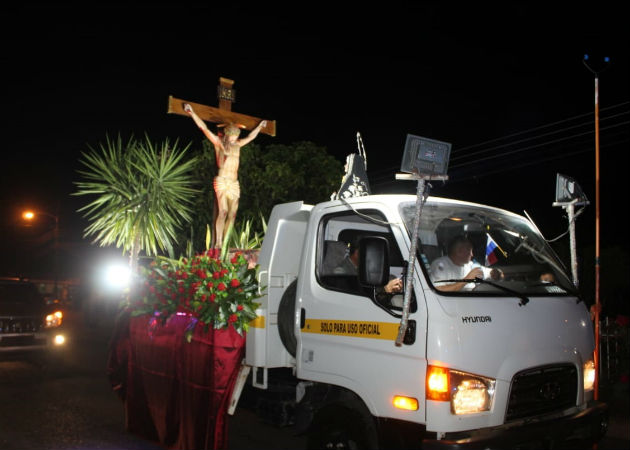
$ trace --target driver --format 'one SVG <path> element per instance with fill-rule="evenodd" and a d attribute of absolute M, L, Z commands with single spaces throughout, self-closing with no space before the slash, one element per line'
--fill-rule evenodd
<path fill-rule="evenodd" d="M 355 238 L 349 245 L 349 249 L 348 253 L 342 262 L 334 271 L 335 274 L 347 274 L 358 275 L 359 257 L 360 259 L 359 248 L 359 238 Z M 390 279 L 388 283 L 381 287 L 377 288 L 377 294 L 391 295 L 401 293 L 403 286 L 401 278 L 390 276 Z"/>
<path fill-rule="evenodd" d="M 473 245 L 469 238 L 460 234 L 449 243 L 446 255 L 438 258 L 431 263 L 430 269 L 432 282 L 443 280 L 456 280 L 480 278 L 485 279 L 490 278 L 494 280 L 498 280 L 502 278 L 503 274 L 499 269 L 494 269 L 482 266 L 477 263 L 472 261 L 473 253 Z M 463 281 L 443 283 L 434 284 L 437 290 L 450 292 L 459 291 L 471 283 Z"/>

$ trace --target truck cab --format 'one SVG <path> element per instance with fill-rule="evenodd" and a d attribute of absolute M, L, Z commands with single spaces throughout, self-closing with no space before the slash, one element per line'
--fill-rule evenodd
<path fill-rule="evenodd" d="M 254 368 L 252 381 L 263 390 L 276 368 L 290 369 L 295 381 L 297 418 L 310 431 L 309 446 L 315 448 L 334 446 L 426 448 L 502 448 L 553 445 L 558 442 L 593 442 L 599 438 L 606 423 L 606 406 L 594 401 L 594 336 L 589 314 L 559 259 L 531 222 L 511 212 L 479 204 L 429 197 L 421 209 L 416 256 L 410 254 L 417 197 L 408 195 L 374 195 L 331 201 L 312 206 L 299 202 L 281 205 L 273 209 L 259 259 L 262 296 L 258 316 L 247 336 L 245 364 Z M 483 276 L 455 278 L 445 267 L 452 263 L 448 247 L 457 237 L 471 243 L 466 269 L 479 268 Z M 400 276 L 409 291 L 408 326 L 400 346 L 396 341 L 404 311 L 403 293 L 383 293 L 382 284 Z M 349 246 L 363 241 L 360 267 L 353 268 L 348 260 Z M 365 274 L 371 270 L 383 273 L 379 284 Z"/>

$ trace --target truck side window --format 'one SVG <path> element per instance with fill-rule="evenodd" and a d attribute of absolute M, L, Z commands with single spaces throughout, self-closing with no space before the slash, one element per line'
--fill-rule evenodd
<path fill-rule="evenodd" d="M 359 240 L 365 236 L 382 236 L 388 240 L 390 252 L 390 273 L 393 278 L 401 275 L 403 266 L 403 260 L 391 230 L 384 217 L 380 212 L 373 210 L 360 210 L 360 215 L 352 211 L 333 214 L 324 217 L 320 224 L 317 261 L 317 279 L 322 286 L 328 289 L 369 297 L 374 295 L 372 290 L 359 285 L 356 267 L 358 262 L 353 254 Z"/>

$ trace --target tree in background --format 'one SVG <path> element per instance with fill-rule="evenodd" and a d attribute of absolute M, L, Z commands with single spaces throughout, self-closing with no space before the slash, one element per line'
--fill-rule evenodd
<path fill-rule="evenodd" d="M 242 157 L 241 181 L 242 189 L 246 194 L 242 199 L 240 209 L 242 218 L 258 220 L 260 214 L 268 218 L 273 206 L 279 203 L 302 200 L 306 203 L 315 204 L 330 199 L 332 193 L 338 189 L 343 175 L 343 164 L 327 153 L 325 147 L 319 146 L 311 142 L 298 142 L 290 145 L 276 144 L 261 147 L 255 144 Z"/>
<path fill-rule="evenodd" d="M 314 204 L 330 199 L 331 194 L 339 188 L 343 174 L 343 164 L 327 153 L 326 148 L 307 141 L 294 143 L 290 145 L 274 144 L 263 146 L 257 143 L 252 143 L 241 149 L 239 175 L 241 194 L 236 229 L 242 229 L 244 223 L 252 223 L 251 232 L 263 233 L 263 220 L 267 220 L 273 206 L 280 203 L 302 200 L 306 203 Z M 213 205 L 212 180 L 217 171 L 213 148 L 205 140 L 197 156 L 197 162 L 194 172 L 197 179 L 202 183 L 200 187 L 202 193 L 195 199 L 191 228 L 180 241 L 192 240 L 195 249 L 204 248 L 207 224 L 212 224 L 212 211 Z"/>
<path fill-rule="evenodd" d="M 187 227 L 178 234 L 176 254 L 185 255 L 189 257 L 196 251 L 207 249 L 206 240 L 206 235 L 208 231 L 213 229 L 214 217 L 213 218 L 214 196 L 212 181 L 217 172 L 214 149 L 208 141 L 203 141 L 201 147 L 192 147 L 190 151 L 194 156 L 196 162 L 192 170 L 192 175 L 197 193 L 192 200 L 191 208 L 191 220 Z"/>
<path fill-rule="evenodd" d="M 147 135 L 144 140 L 129 139 L 125 144 L 119 136 L 115 141 L 106 136 L 106 143 L 99 143 L 98 149 L 91 148 L 82 154 L 81 162 L 86 169 L 77 171 L 84 179 L 76 182 L 77 190 L 73 195 L 96 197 L 79 210 L 91 223 L 85 230 L 84 237 L 92 236 L 94 242 L 102 246 L 114 245 L 130 255 L 130 266 L 135 272 L 140 252 L 144 251 L 148 255 L 158 255 L 158 249 L 173 255 L 173 246 L 177 239 L 177 233 L 184 224 L 191 221 L 193 200 L 198 191 L 194 186 L 193 170 L 197 158 L 185 158 L 189 145 L 180 148 L 177 140 L 171 145 L 167 139 L 161 143 L 152 143 Z"/>

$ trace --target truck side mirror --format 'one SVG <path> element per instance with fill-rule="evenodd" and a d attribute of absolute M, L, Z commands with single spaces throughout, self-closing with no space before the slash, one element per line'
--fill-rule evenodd
<path fill-rule="evenodd" d="M 377 286 L 382 286 L 388 283 L 389 279 L 389 247 L 387 239 L 383 237 L 372 236 L 361 238 L 359 245 L 359 282 L 363 285 L 372 287 Z"/>

